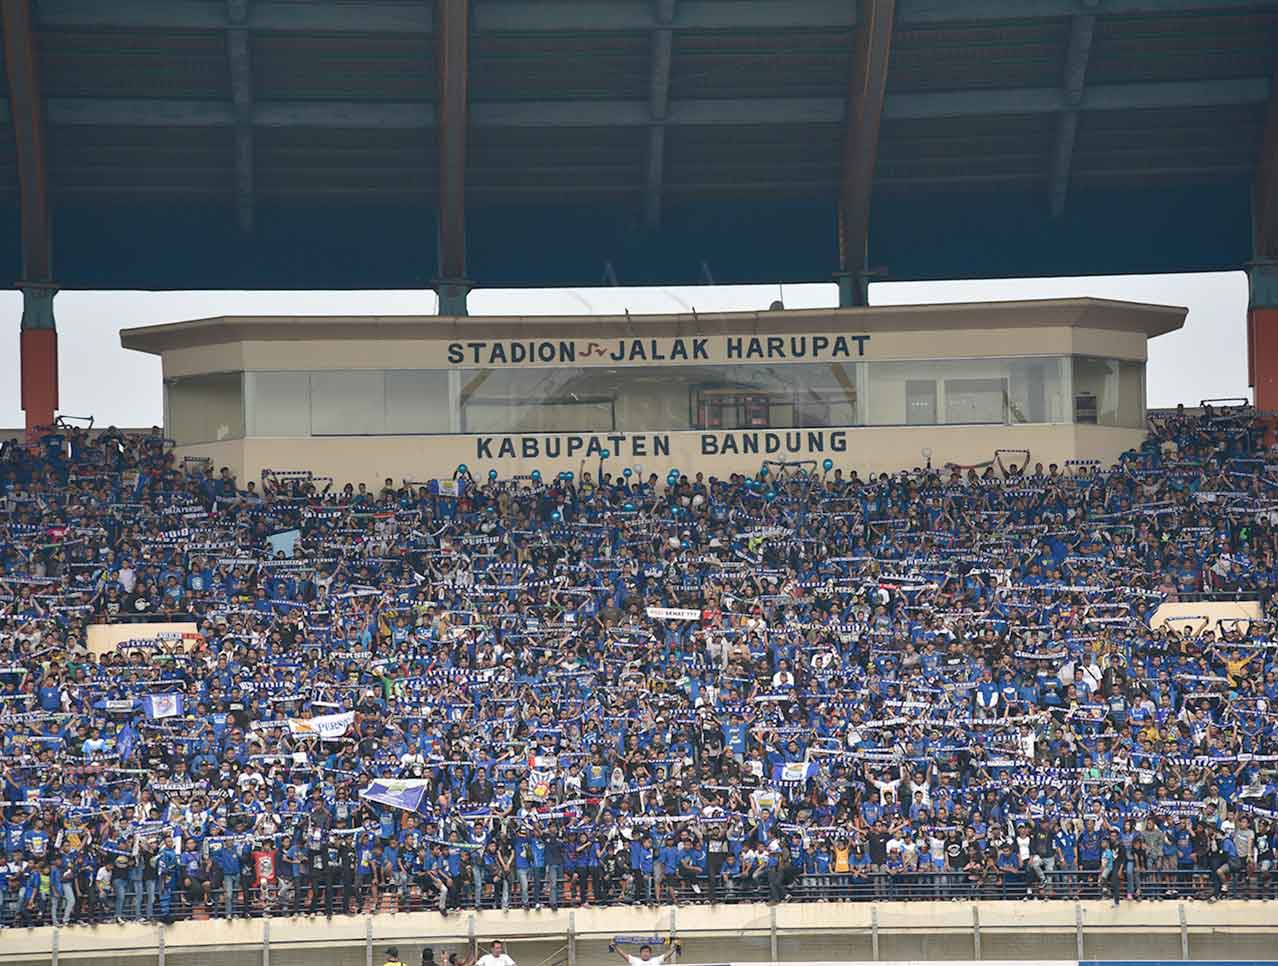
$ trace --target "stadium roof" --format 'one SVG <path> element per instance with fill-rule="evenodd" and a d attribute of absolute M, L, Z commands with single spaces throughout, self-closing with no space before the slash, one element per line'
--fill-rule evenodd
<path fill-rule="evenodd" d="M 1182 307 L 1093 298 L 1077 298 L 911 306 L 903 305 L 852 308 L 647 315 L 587 316 L 503 316 L 454 319 L 431 316 L 223 316 L 121 329 L 120 339 L 122 347 L 157 354 L 173 349 L 243 340 L 360 339 L 404 339 L 407 333 L 418 339 L 462 339 L 583 338 L 595 333 L 622 330 L 633 336 L 726 335 L 792 331 L 796 333 L 966 330 L 1057 326 L 1141 332 L 1150 339 L 1182 328 L 1188 311 Z"/>
<path fill-rule="evenodd" d="M 895 279 L 1235 268 L 1278 245 L 1277 0 L 469 0 L 4 0 L 5 72 L 0 151 L 0 275 L 80 288 L 422 287 L 438 277 L 498 285 L 829 280 L 842 264 L 859 271 L 868 239 L 868 263 Z"/>

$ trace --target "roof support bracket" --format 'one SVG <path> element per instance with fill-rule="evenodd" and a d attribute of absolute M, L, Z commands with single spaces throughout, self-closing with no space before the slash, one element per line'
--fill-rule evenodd
<path fill-rule="evenodd" d="M 247 234 L 253 232 L 255 225 L 254 153 L 253 134 L 253 87 L 249 25 L 251 0 L 227 0 L 227 54 L 232 96 L 234 123 L 234 189 L 237 223 L 241 231 Z"/>
<path fill-rule="evenodd" d="M 868 305 L 867 258 L 871 200 L 897 4 L 895 0 L 861 0 L 857 22 L 846 112 L 846 123 L 839 211 L 840 306 Z"/>
<path fill-rule="evenodd" d="M 673 54 L 673 25 L 676 14 L 676 0 L 654 0 L 657 25 L 652 34 L 652 45 L 649 108 L 650 120 L 644 197 L 645 201 L 645 222 L 650 229 L 658 228 L 661 220 L 666 150 L 666 131 L 665 124 L 669 110 L 669 94 Z"/>
<path fill-rule="evenodd" d="M 20 192 L 23 281 L 48 287 L 53 275 L 52 235 L 46 160 L 44 106 L 40 83 L 32 0 L 0 0 L 0 11 L 4 32 L 4 61 L 9 89 L 9 114 L 14 140 Z"/>
<path fill-rule="evenodd" d="M 1058 217 L 1064 212 L 1080 117 L 1080 109 L 1084 100 L 1086 76 L 1094 37 L 1096 17 L 1092 11 L 1098 6 L 1099 0 L 1080 0 L 1080 7 L 1071 20 L 1069 41 L 1066 56 L 1063 88 L 1066 106 L 1058 118 L 1056 137 L 1049 180 L 1049 204 L 1052 217 Z"/>
<path fill-rule="evenodd" d="M 1278 259 L 1278 69 L 1271 83 L 1266 123 L 1260 156 L 1258 160 L 1253 202 L 1254 240 L 1253 252 L 1258 259 Z"/>
<path fill-rule="evenodd" d="M 438 280 L 434 283 L 440 299 L 440 315 L 463 316 L 468 315 L 466 301 L 470 286 L 466 281 L 466 168 L 468 124 L 468 63 L 470 24 L 469 0 L 436 0 L 436 53 L 439 88 L 437 117 L 439 154 L 438 249 Z"/>

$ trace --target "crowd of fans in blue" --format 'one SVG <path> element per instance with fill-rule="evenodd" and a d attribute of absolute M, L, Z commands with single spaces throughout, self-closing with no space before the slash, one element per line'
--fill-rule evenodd
<path fill-rule="evenodd" d="M 1278 457 L 1250 408 L 1208 409 L 1156 419 L 1145 444 L 1112 467 L 1045 465 L 1006 451 L 982 467 L 921 468 L 867 479 L 835 465 L 764 464 L 753 478 L 600 466 L 552 477 L 474 478 L 464 466 L 438 480 L 340 487 L 304 472 L 270 472 L 246 484 L 198 460 L 179 461 L 162 437 L 56 428 L 31 445 L 5 444 L 0 463 L 0 926 L 113 920 L 399 909 L 803 898 L 1059 896 L 1090 889 L 1120 896 L 1272 894 L 1278 816 L 1277 639 L 1268 595 L 1277 575 Z M 1260 602 L 1257 617 L 1212 621 L 1195 616 L 1154 626 L 1159 604 L 1227 593 Z M 190 621 L 199 635 L 138 637 L 90 651 L 91 623 Z"/>

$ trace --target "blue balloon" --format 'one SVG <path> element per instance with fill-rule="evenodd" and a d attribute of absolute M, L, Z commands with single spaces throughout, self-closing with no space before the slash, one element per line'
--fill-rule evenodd
<path fill-rule="evenodd" d="M 468 473 L 469 471 L 468 466 L 464 463 L 457 466 L 457 472 L 463 474 Z"/>
<path fill-rule="evenodd" d="M 760 473 L 761 476 L 766 478 L 769 473 L 769 467 L 765 464 L 761 466 Z"/>
<path fill-rule="evenodd" d="M 600 459 L 606 459 L 610 458 L 610 451 L 607 449 L 602 449 L 600 453 Z"/>
<path fill-rule="evenodd" d="M 574 475 L 573 471 L 566 471 L 564 475 L 566 480 L 570 482 L 574 480 Z"/>
<path fill-rule="evenodd" d="M 625 503 L 623 509 L 628 512 L 633 512 L 635 508 L 634 504 L 630 503 Z"/>
<path fill-rule="evenodd" d="M 628 479 L 632 476 L 632 468 L 626 467 L 623 471 L 623 476 Z"/>
<path fill-rule="evenodd" d="M 488 476 L 489 481 L 496 481 L 498 477 L 498 472 L 494 469 L 490 469 Z"/>
<path fill-rule="evenodd" d="M 531 479 L 535 482 L 541 482 L 541 474 L 539 470 L 535 469 L 531 473 Z"/>
<path fill-rule="evenodd" d="M 826 458 L 823 462 L 823 469 L 827 472 L 833 469 L 834 463 L 832 459 Z"/>
<path fill-rule="evenodd" d="M 773 500 L 777 495 L 775 491 L 770 488 L 765 495 L 768 500 Z"/>
<path fill-rule="evenodd" d="M 554 522 L 562 522 L 562 513 L 558 510 L 552 511 L 551 517 Z"/>

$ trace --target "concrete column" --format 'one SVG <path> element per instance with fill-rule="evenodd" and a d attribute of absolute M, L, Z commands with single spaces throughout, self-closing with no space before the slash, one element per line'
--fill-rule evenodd
<path fill-rule="evenodd" d="M 1261 259 L 1248 266 L 1250 293 L 1248 317 L 1248 360 L 1249 384 L 1253 387 L 1255 407 L 1262 411 L 1278 411 L 1278 259 Z"/>
<path fill-rule="evenodd" d="M 436 281 L 435 286 L 439 301 L 438 315 L 445 317 L 468 317 L 467 297 L 472 287 L 468 281 L 461 280 L 441 279 Z"/>
<path fill-rule="evenodd" d="M 29 284 L 23 287 L 23 310 L 20 335 L 21 405 L 25 412 L 26 430 L 30 435 L 37 427 L 51 425 L 58 405 L 58 381 L 57 336 L 53 310 L 53 302 L 57 289 L 50 285 Z"/>

